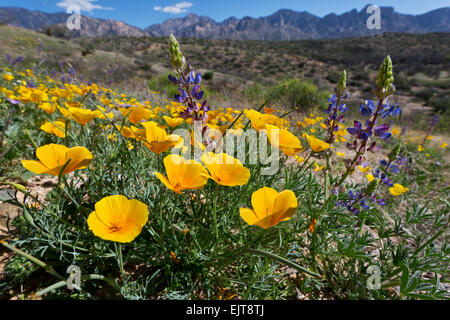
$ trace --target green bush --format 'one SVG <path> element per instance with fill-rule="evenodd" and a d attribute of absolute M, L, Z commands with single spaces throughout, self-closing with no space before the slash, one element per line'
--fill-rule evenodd
<path fill-rule="evenodd" d="M 311 111 L 326 107 L 328 95 L 328 92 L 322 91 L 313 83 L 309 80 L 289 79 L 288 81 L 282 82 L 268 90 L 267 97 L 269 97 L 275 94 L 275 101 L 282 106 L 291 109 L 296 109 L 306 111 Z M 285 88 L 280 93 L 280 88 L 285 84 Z"/>
<path fill-rule="evenodd" d="M 214 76 L 214 73 L 212 71 L 209 71 L 205 72 L 202 78 L 207 81 L 212 80 Z"/>
<path fill-rule="evenodd" d="M 437 113 L 448 113 L 450 110 L 450 94 L 447 92 L 441 92 L 434 95 L 429 99 L 429 103 L 433 108 L 433 110 Z"/>
<path fill-rule="evenodd" d="M 149 89 L 155 91 L 159 92 L 164 93 L 170 98 L 177 94 L 178 93 L 177 89 L 168 79 L 169 73 L 165 73 L 165 74 L 155 77 L 150 78 L 148 81 L 148 85 Z"/>
<path fill-rule="evenodd" d="M 425 101 L 426 102 L 428 102 L 433 95 L 434 95 L 438 92 L 434 89 L 430 88 L 426 88 L 414 93 L 415 96 Z"/>
<path fill-rule="evenodd" d="M 328 81 L 334 84 L 337 84 L 339 80 L 340 76 L 340 73 L 336 72 L 329 72 L 326 78 Z"/>

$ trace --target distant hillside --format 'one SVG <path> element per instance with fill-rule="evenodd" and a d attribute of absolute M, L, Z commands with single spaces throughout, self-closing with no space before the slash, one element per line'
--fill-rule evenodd
<path fill-rule="evenodd" d="M 369 30 L 366 25 L 367 19 L 371 16 L 367 12 L 366 7 L 359 12 L 355 9 L 342 15 L 330 14 L 322 18 L 313 15 L 307 12 L 298 12 L 290 10 L 280 10 L 270 16 L 258 18 L 245 17 L 241 19 L 231 18 L 219 23 L 207 17 L 199 17 L 191 13 L 184 18 L 167 20 L 166 22 L 148 27 L 144 30 L 151 36 L 166 36 L 172 33 L 179 37 L 194 38 L 249 40 L 290 40 L 355 37 L 374 35 L 387 32 L 410 33 L 450 32 L 450 7 L 439 9 L 418 16 L 396 13 L 392 7 L 381 7 L 381 30 Z"/>
<path fill-rule="evenodd" d="M 70 15 L 65 13 L 46 13 L 39 11 L 34 11 L 21 8 L 9 7 L 4 7 L 0 9 L 0 22 L 14 26 L 30 29 L 37 31 L 42 31 L 47 32 L 47 29 L 67 37 L 88 37 L 111 36 L 145 36 L 144 32 L 140 29 L 129 25 L 121 21 L 113 20 L 103 20 L 90 17 L 83 15 L 81 19 L 81 30 L 75 30 L 71 31 L 65 27 L 65 23 Z"/>
<path fill-rule="evenodd" d="M 270 40 L 274 41 L 287 40 L 317 39 L 359 37 L 389 32 L 402 33 L 417 33 L 450 32 L 450 7 L 442 8 L 420 15 L 411 15 L 398 13 L 391 7 L 381 7 L 381 30 L 369 30 L 366 25 L 368 17 L 367 7 L 358 12 L 356 9 L 340 15 L 332 13 L 322 18 L 318 17 L 307 12 L 299 12 L 283 9 L 269 16 L 257 18 L 247 17 L 239 19 L 233 17 L 219 23 L 210 18 L 189 13 L 185 18 L 170 19 L 160 24 L 156 24 L 148 27 L 143 30 L 120 21 L 112 20 L 102 20 L 82 15 L 81 24 L 82 28 L 78 31 L 69 31 L 64 25 L 69 15 L 65 13 L 47 13 L 19 8 L 3 7 L 0 11 L 0 22 L 20 27 L 52 33 L 58 36 L 69 37 L 135 36 L 146 36 L 159 37 L 174 34 L 179 37 L 192 38 L 246 40 Z"/>

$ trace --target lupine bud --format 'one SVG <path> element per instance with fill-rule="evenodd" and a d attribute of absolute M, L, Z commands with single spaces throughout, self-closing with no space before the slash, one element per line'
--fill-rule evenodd
<path fill-rule="evenodd" d="M 400 144 L 397 144 L 394 148 L 389 154 L 388 157 L 391 162 L 395 161 L 397 158 L 400 152 L 401 146 Z"/>
<path fill-rule="evenodd" d="M 384 60 L 380 67 L 376 83 L 377 87 L 376 94 L 379 99 L 383 99 L 387 97 L 395 92 L 395 88 L 393 85 L 394 81 L 393 72 L 392 61 L 389 54 Z"/>
<path fill-rule="evenodd" d="M 338 82 L 337 87 L 337 92 L 338 96 L 341 96 L 346 88 L 347 77 L 346 76 L 346 71 L 344 70 L 341 75 Z"/>
<path fill-rule="evenodd" d="M 169 50 L 171 57 L 171 62 L 173 66 L 179 69 L 182 69 L 184 65 L 185 61 L 178 42 L 172 33 L 170 36 L 169 45 Z"/>
<path fill-rule="evenodd" d="M 378 187 L 380 179 L 373 179 L 368 185 L 365 193 L 370 196 L 373 194 Z"/>

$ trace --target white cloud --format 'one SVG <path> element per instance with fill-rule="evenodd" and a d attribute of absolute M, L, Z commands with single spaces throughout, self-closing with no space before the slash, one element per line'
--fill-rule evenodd
<path fill-rule="evenodd" d="M 162 6 L 155 6 L 154 9 L 156 11 L 160 11 L 168 13 L 177 14 L 185 12 L 187 12 L 187 10 L 185 9 L 192 7 L 193 5 L 193 3 L 187 2 L 186 2 L 177 3 L 177 4 L 173 6 L 160 7 Z"/>
<path fill-rule="evenodd" d="M 106 10 L 110 10 L 114 9 L 109 7 L 105 7 L 92 3 L 98 1 L 96 0 L 63 0 L 59 2 L 58 1 L 57 6 L 66 10 L 70 7 L 79 7 L 81 11 L 85 11 L 90 12 L 97 9 Z"/>

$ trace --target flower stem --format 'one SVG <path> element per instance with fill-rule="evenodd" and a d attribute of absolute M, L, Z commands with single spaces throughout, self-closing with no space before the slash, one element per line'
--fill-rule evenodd
<path fill-rule="evenodd" d="M 61 275 L 56 272 L 52 266 L 50 266 L 44 262 L 29 254 L 9 244 L 5 241 L 1 239 L 0 244 L 1 245 L 2 245 L 12 251 L 13 251 L 29 260 L 34 263 L 43 268 L 50 274 L 54 276 L 60 280 L 64 280 L 64 279 Z"/>
<path fill-rule="evenodd" d="M 122 252 L 122 244 L 120 243 L 117 244 L 115 243 L 118 258 L 118 262 L 122 277 L 122 284 L 124 284 L 126 283 L 126 279 L 124 269 L 123 259 Z"/>
<path fill-rule="evenodd" d="M 219 186 L 220 185 L 216 184 L 215 191 L 215 193 L 213 203 L 213 215 L 215 227 L 215 232 L 216 242 L 217 244 L 218 236 L 218 227 L 217 214 L 216 209 L 217 211 L 217 202 Z"/>
<path fill-rule="evenodd" d="M 321 275 L 320 275 L 309 270 L 291 261 L 281 257 L 272 253 L 257 249 L 254 249 L 244 248 L 244 252 L 250 253 L 254 254 L 268 257 L 273 259 L 279 262 L 295 269 L 299 271 L 307 274 L 316 278 L 322 278 Z"/>

